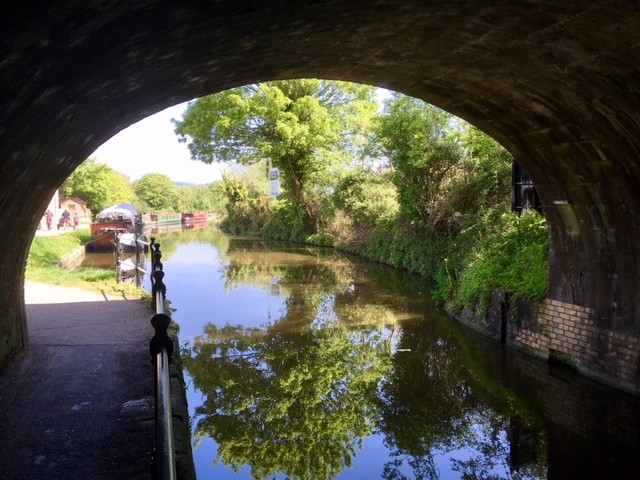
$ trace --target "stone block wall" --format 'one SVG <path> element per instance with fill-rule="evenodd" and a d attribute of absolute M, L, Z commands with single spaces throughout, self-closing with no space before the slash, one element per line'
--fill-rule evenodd
<path fill-rule="evenodd" d="M 0 267 L 0 291 L 4 296 L 0 295 L 0 368 L 4 368 L 15 356 L 18 353 L 25 348 L 29 343 L 25 324 L 26 316 L 24 306 L 23 281 L 14 279 Z M 11 299 L 10 301 L 4 301 L 7 297 Z"/>
<path fill-rule="evenodd" d="M 173 360 L 170 365 L 170 381 L 171 403 L 172 418 L 174 439 L 174 446 L 176 465 L 176 474 L 178 480 L 196 480 L 196 475 L 191 444 L 191 435 L 190 418 L 188 412 L 188 404 L 186 394 L 186 387 L 183 374 L 183 367 L 180 355 L 180 344 L 176 329 L 172 326 L 169 331 L 173 341 Z"/>

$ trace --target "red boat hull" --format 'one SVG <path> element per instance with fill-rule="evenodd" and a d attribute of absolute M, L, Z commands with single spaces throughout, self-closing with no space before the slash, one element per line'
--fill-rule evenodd
<path fill-rule="evenodd" d="M 116 241 L 116 235 L 123 233 L 131 233 L 132 229 L 130 223 L 122 221 L 116 221 L 112 222 L 108 222 L 91 224 L 91 229 L 92 239 L 91 246 L 93 250 L 110 250 L 114 248 Z"/>
<path fill-rule="evenodd" d="M 204 224 L 208 223 L 209 218 L 207 213 L 182 213 L 182 224 L 185 225 L 200 224 Z"/>

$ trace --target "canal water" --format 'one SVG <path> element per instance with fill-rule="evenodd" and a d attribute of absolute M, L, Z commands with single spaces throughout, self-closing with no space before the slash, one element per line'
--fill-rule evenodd
<path fill-rule="evenodd" d="M 595 383 L 573 373 L 523 355 L 467 329 L 435 308 L 430 300 L 430 285 L 421 277 L 325 249 L 225 235 L 213 228 L 160 236 L 167 290 L 180 330 L 198 479 L 387 479 L 640 479 L 640 399 Z"/>

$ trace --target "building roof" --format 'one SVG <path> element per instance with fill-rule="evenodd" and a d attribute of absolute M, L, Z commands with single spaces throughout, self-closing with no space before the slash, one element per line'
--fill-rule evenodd
<path fill-rule="evenodd" d="M 75 203 L 83 205 L 87 205 L 87 202 L 83 200 L 76 197 L 70 197 L 60 201 L 62 202 L 60 203 L 65 203 L 71 201 Z"/>

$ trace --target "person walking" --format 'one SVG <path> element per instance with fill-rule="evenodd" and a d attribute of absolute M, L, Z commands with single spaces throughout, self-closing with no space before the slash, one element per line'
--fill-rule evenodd
<path fill-rule="evenodd" d="M 52 229 L 52 222 L 54 214 L 53 213 L 50 209 L 48 209 L 45 214 L 47 229 L 50 230 Z"/>
<path fill-rule="evenodd" d="M 63 226 L 65 229 L 69 226 L 71 225 L 70 220 L 71 220 L 71 216 L 70 212 L 66 209 L 65 209 L 62 215 L 63 221 Z"/>

